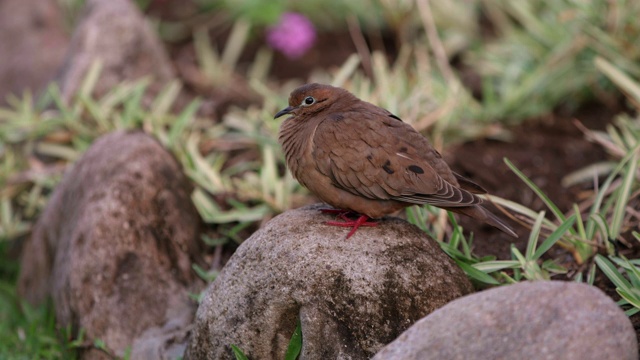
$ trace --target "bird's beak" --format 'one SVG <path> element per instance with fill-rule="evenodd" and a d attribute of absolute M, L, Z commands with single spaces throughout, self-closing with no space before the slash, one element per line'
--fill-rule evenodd
<path fill-rule="evenodd" d="M 292 106 L 288 106 L 277 113 L 275 114 L 274 119 L 278 119 L 277 118 L 290 113 L 296 108 Z"/>

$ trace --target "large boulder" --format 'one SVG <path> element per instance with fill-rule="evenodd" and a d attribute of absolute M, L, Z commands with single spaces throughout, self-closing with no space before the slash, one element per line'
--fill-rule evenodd
<path fill-rule="evenodd" d="M 139 348 L 132 348 L 133 353 L 156 354 L 150 358 L 161 358 L 165 352 L 172 354 L 181 353 L 180 340 L 186 338 L 186 332 L 195 312 L 195 305 L 188 297 L 189 291 L 197 291 L 199 283 L 191 267 L 199 252 L 199 231 L 200 219 L 190 199 L 191 186 L 175 159 L 153 138 L 141 132 L 116 132 L 100 138 L 65 175 L 57 187 L 24 246 L 18 287 L 21 294 L 32 303 L 39 303 L 49 296 L 53 298 L 57 320 L 60 325 L 84 330 L 88 340 L 99 339 L 105 342 L 109 351 L 119 357 L 140 337 Z M 100 358 L 104 355 L 95 349 L 85 353 L 86 358 Z"/>
<path fill-rule="evenodd" d="M 613 300 L 597 288 L 583 284 L 553 281 L 527 282 L 496 288 L 460 298 L 437 310 L 418 322 L 375 356 L 373 360 L 486 359 L 535 359 L 598 360 L 602 359 L 633 360 L 638 359 L 638 349 L 635 331 L 630 321 Z"/>
<path fill-rule="evenodd" d="M 186 355 L 187 359 L 234 359 L 230 344 L 238 346 L 252 359 L 282 359 L 299 318 L 301 322 L 303 340 L 301 359 L 368 359 L 419 319 L 456 298 L 469 293 L 473 290 L 466 276 L 440 248 L 437 242 L 416 227 L 396 218 L 388 218 L 380 221 L 377 227 L 360 228 L 350 239 L 344 239 L 349 229 L 325 225 L 334 216 L 321 213 L 316 206 L 289 211 L 274 218 L 239 247 L 216 280 L 210 285 L 200 305 Z"/>

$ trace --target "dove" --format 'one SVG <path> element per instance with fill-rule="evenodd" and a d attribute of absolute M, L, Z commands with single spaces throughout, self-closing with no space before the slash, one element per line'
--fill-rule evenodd
<path fill-rule="evenodd" d="M 410 206 L 427 204 L 482 221 L 516 238 L 516 233 L 499 218 L 481 205 L 483 201 L 478 195 L 488 193 L 481 186 L 451 170 L 440 154 L 423 135 L 389 111 L 370 103 L 361 100 L 345 89 L 317 83 L 311 83 L 299 87 L 290 93 L 289 106 L 276 113 L 274 118 L 289 115 L 281 124 L 278 140 L 284 152 L 287 166 L 294 178 L 322 201 L 332 206 L 340 221 L 330 221 L 325 224 L 352 228 L 346 238 L 350 237 L 362 226 L 377 226 L 374 220 Z"/>

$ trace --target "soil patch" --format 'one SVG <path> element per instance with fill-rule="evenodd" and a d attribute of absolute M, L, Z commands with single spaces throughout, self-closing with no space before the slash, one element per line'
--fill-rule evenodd
<path fill-rule="evenodd" d="M 507 158 L 548 195 L 562 211 L 568 211 L 584 191 L 590 190 L 591 184 L 578 185 L 566 188 L 561 185 L 562 178 L 572 172 L 597 162 L 604 160 L 608 157 L 601 147 L 585 140 L 584 135 L 573 123 L 572 118 L 555 116 L 549 118 L 532 120 L 510 130 L 513 138 L 510 142 L 484 139 L 468 142 L 450 149 L 446 156 L 449 164 L 456 171 L 472 179 L 487 189 L 491 194 L 514 201 L 537 211 L 547 209 L 543 203 L 506 165 L 502 159 Z M 462 217 L 460 221 L 464 228 L 474 233 L 474 250 L 479 256 L 496 255 L 501 259 L 510 259 L 510 244 L 514 242 L 519 249 L 525 249 L 528 238 L 529 230 L 521 226 L 515 226 L 520 238 L 515 240 L 493 228 Z M 601 128 L 614 117 L 610 110 L 603 108 L 591 108 L 588 116 L 578 118 L 585 122 L 590 128 Z"/>

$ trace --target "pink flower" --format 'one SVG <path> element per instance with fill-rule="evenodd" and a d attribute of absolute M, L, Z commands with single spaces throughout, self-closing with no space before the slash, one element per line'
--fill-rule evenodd
<path fill-rule="evenodd" d="M 291 59 L 296 59 L 304 55 L 309 48 L 314 44 L 316 36 L 315 28 L 309 19 L 302 14 L 291 12 L 283 13 L 278 24 L 272 27 L 267 30 L 267 41 L 271 47 L 282 52 L 286 56 Z"/>

